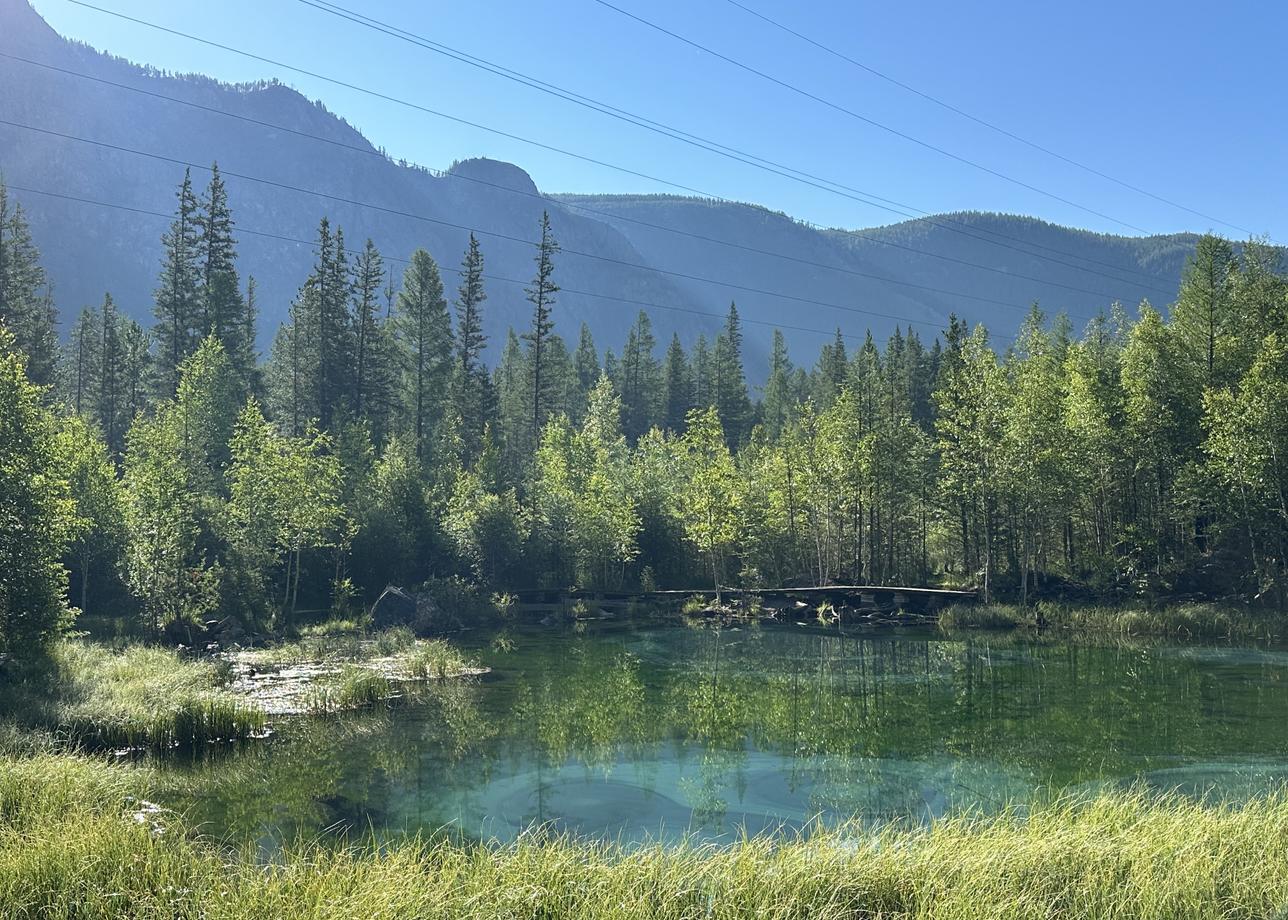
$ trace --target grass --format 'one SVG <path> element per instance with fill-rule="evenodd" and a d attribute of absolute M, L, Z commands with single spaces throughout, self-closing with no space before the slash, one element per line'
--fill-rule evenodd
<path fill-rule="evenodd" d="M 188 660 L 167 649 L 138 645 L 116 648 L 70 639 L 56 643 L 46 669 L 3 687 L 3 708 L 9 717 L 26 726 L 47 730 L 74 745 L 111 748 L 169 747 L 248 738 L 264 726 L 264 715 L 257 706 L 226 690 L 227 668 L 215 662 Z"/>
<path fill-rule="evenodd" d="M 311 675 L 290 691 L 304 712 L 326 714 L 362 707 L 394 697 L 399 683 L 445 678 L 470 673 L 474 666 L 447 642 L 440 640 L 420 640 L 407 628 L 393 628 L 370 636 L 345 633 L 307 636 L 297 641 L 237 653 L 237 665 L 267 672 L 297 665 L 315 665 L 322 676 Z"/>
<path fill-rule="evenodd" d="M 1132 637 L 1145 636 L 1185 639 L 1219 639 L 1264 640 L 1284 636 L 1286 623 L 1277 616 L 1240 607 L 1211 604 L 1189 603 L 1154 609 L 1126 607 L 1056 605 L 1043 602 L 1032 608 L 999 604 L 953 605 L 941 612 L 939 623 L 942 628 L 990 628 L 1001 629 L 1030 628 L 1038 626 Z"/>
<path fill-rule="evenodd" d="M 1087 800 L 1061 800 L 993 818 L 957 817 L 919 829 L 893 827 L 863 836 L 838 831 L 779 842 L 757 839 L 729 846 L 622 847 L 532 835 L 503 848 L 412 840 L 351 848 L 306 843 L 287 848 L 266 865 L 247 853 L 229 853 L 189 834 L 175 815 L 137 818 L 142 771 L 69 757 L 38 756 L 0 762 L 0 901 L 7 917 L 91 920 L 134 917 L 201 918 L 431 918 L 486 917 L 615 920 L 638 918 L 886 918 L 890 920 L 963 920 L 967 918 L 1137 920 L 1278 917 L 1288 901 L 1288 797 L 1279 796 L 1230 807 L 1209 807 L 1174 798 L 1158 801 L 1131 792 Z"/>
<path fill-rule="evenodd" d="M 327 714 L 360 708 L 389 699 L 394 691 L 394 686 L 390 679 L 379 672 L 363 666 L 349 664 L 344 666 L 339 672 L 312 685 L 305 694 L 305 710 L 315 714 Z"/>

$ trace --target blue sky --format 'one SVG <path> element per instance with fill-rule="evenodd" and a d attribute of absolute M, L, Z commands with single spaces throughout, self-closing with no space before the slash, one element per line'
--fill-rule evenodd
<path fill-rule="evenodd" d="M 1237 1 L 1220 6 L 1155 2 L 861 2 L 739 1 L 931 95 L 1118 179 L 1280 243 L 1288 241 L 1287 4 Z M 659 34 L 591 0 L 439 2 L 340 0 L 344 5 L 463 51 L 677 128 L 927 211 L 974 209 L 1016 212 L 1110 233 L 1212 230 L 1237 238 L 1248 234 L 1118 186 L 988 130 L 780 32 L 724 0 L 611 0 L 615 4 L 835 103 L 1062 198 L 1058 201 L 879 130 Z M 92 0 L 98 4 L 727 198 L 756 202 L 818 224 L 850 228 L 892 222 L 901 216 L 680 144 L 289 0 Z M 432 167 L 480 154 L 519 163 L 549 192 L 668 192 L 670 188 L 462 126 L 56 0 L 34 0 L 34 6 L 61 33 L 139 62 L 236 81 L 276 77 L 324 103 L 393 154 Z"/>

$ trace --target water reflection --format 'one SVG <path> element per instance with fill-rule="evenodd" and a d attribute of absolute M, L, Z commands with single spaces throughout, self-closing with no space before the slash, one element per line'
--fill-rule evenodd
<path fill-rule="evenodd" d="M 1243 797 L 1288 780 L 1288 656 L 1281 651 L 1090 645 L 993 637 L 885 633 L 850 636 L 787 627 L 728 630 L 667 626 L 564 633 L 516 633 L 514 651 L 495 651 L 479 636 L 477 654 L 495 669 L 485 680 L 435 685 L 398 708 L 331 721 L 305 720 L 290 724 L 276 740 L 219 760 L 165 768 L 161 795 L 218 834 L 269 848 L 282 838 L 337 829 L 381 835 L 419 832 L 508 840 L 537 823 L 557 831 L 634 840 L 691 833 L 714 841 L 784 827 L 798 829 L 858 816 L 861 820 L 920 819 L 961 808 L 993 809 L 1049 789 L 1137 782 L 1196 795 Z"/>

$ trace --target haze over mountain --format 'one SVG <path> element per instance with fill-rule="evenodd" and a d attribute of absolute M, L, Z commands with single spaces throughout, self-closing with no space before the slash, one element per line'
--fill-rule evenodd
<path fill-rule="evenodd" d="M 686 341 L 717 328 L 730 300 L 736 300 L 746 325 L 749 374 L 758 380 L 773 324 L 782 324 L 797 362 L 810 362 L 831 329 L 860 337 L 870 327 L 879 340 L 910 322 L 927 339 L 955 312 L 1005 335 L 1013 331 L 1029 302 L 1073 314 L 1075 327 L 1112 301 L 1169 303 L 1196 237 L 1190 234 L 1132 238 L 1083 232 L 1024 217 L 978 213 L 947 215 L 861 231 L 821 230 L 759 207 L 696 198 L 640 195 L 544 195 L 520 166 L 489 160 L 466 160 L 441 175 L 391 160 L 344 120 L 278 82 L 233 86 L 199 76 L 174 76 L 115 58 L 58 36 L 23 0 L 0 0 L 0 51 L 49 66 L 0 57 L 0 119 L 170 158 L 160 159 L 0 123 L 0 172 L 28 213 L 64 318 L 110 291 L 126 313 L 149 320 L 167 218 L 38 194 L 34 189 L 168 215 L 187 162 L 200 189 L 209 177 L 202 167 L 216 161 L 225 175 L 238 228 L 241 276 L 254 275 L 259 285 L 262 345 L 266 345 L 313 261 L 310 241 L 323 214 L 343 228 L 349 248 L 372 237 L 395 270 L 419 246 L 438 260 L 451 293 L 470 227 L 479 235 L 489 276 L 486 320 L 493 362 L 507 326 L 523 327 L 530 317 L 522 286 L 531 277 L 538 220 L 545 207 L 564 251 L 557 259 L 556 331 L 574 342 L 580 321 L 588 321 L 599 346 L 618 349 L 640 305 L 647 304 L 661 342 L 676 329 Z"/>

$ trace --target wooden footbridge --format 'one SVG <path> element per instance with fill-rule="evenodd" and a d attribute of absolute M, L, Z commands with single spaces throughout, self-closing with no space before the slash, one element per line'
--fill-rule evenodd
<path fill-rule="evenodd" d="M 829 585 L 822 586 L 751 589 L 721 587 L 719 594 L 728 611 L 734 613 L 759 613 L 772 617 L 813 616 L 820 612 L 839 620 L 923 620 L 934 617 L 941 608 L 955 603 L 973 603 L 978 599 L 975 591 L 883 585 Z M 628 609 L 633 605 L 678 606 L 693 598 L 714 598 L 717 593 L 714 588 L 634 592 L 543 589 L 522 590 L 513 593 L 521 610 L 531 614 L 562 613 L 580 607 L 587 610 L 614 613 Z M 723 612 L 713 604 L 707 612 Z"/>

